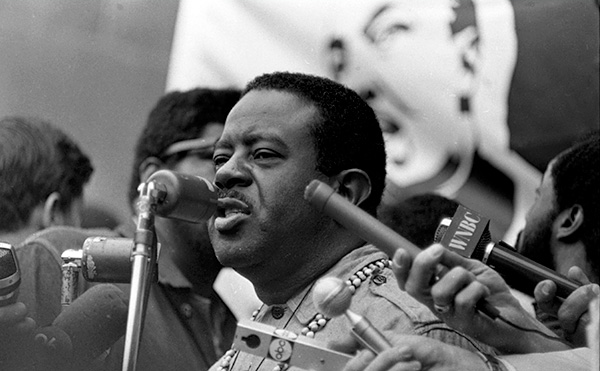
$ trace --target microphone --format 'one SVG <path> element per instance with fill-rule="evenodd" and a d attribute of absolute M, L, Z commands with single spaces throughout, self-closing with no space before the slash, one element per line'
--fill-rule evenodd
<path fill-rule="evenodd" d="M 111 284 L 101 284 L 92 287 L 85 292 L 70 305 L 65 307 L 50 326 L 40 328 L 34 337 L 37 350 L 40 351 L 42 363 L 54 365 L 57 370 L 66 367 L 77 369 L 93 361 L 103 353 L 125 334 L 128 310 L 127 296 L 118 288 Z"/>
<path fill-rule="evenodd" d="M 532 295 L 535 287 L 540 281 L 549 279 L 555 282 L 557 286 L 557 296 L 564 299 L 581 285 L 556 272 L 538 263 L 519 254 L 513 247 L 502 241 L 493 242 L 489 230 L 489 219 L 463 206 L 459 206 L 452 219 L 444 218 L 436 230 L 434 242 L 440 243 L 464 257 L 478 260 L 491 267 L 501 274 L 507 283 L 518 290 Z"/>
<path fill-rule="evenodd" d="M 10 243 L 0 242 L 0 307 L 14 303 L 15 303 L 18 295 L 21 278 L 20 271 L 18 262 L 14 248 Z"/>
<path fill-rule="evenodd" d="M 154 211 L 158 216 L 180 220 L 195 223 L 199 223 L 207 219 L 216 211 L 218 199 L 217 191 L 212 183 L 202 177 L 183 174 L 167 170 L 159 170 L 150 176 L 146 183 L 154 183 L 156 192 L 157 203 Z"/>
<path fill-rule="evenodd" d="M 328 185 L 316 179 L 311 181 L 305 190 L 304 198 L 314 207 L 330 217 L 364 240 L 372 244 L 385 253 L 391 258 L 400 246 L 414 258 L 422 250 L 406 239 L 365 211 L 356 206 L 340 195 L 332 188 Z M 491 318 L 494 319 L 499 316 L 499 311 L 486 300 L 481 300 L 477 305 L 477 309 Z M 438 264 L 438 274 L 443 274 L 448 270 L 444 267 Z"/>
<path fill-rule="evenodd" d="M 73 344 L 73 363 L 77 364 L 94 359 L 99 356 L 125 334 L 128 310 L 128 297 L 116 286 L 109 284 L 102 284 L 91 287 L 69 306 L 65 307 L 59 316 L 54 320 L 53 325 L 63 330 L 70 338 Z"/>
<path fill-rule="evenodd" d="M 86 281 L 93 282 L 118 283 L 131 283 L 131 277 L 132 267 L 131 258 L 134 247 L 134 242 L 132 238 L 112 237 L 89 237 L 85 240 L 79 253 L 80 255 L 82 273 Z"/>
<path fill-rule="evenodd" d="M 328 185 L 320 181 L 315 179 L 306 187 L 304 197 L 313 207 L 327 215 L 367 242 L 371 243 L 391 257 L 399 247 L 403 248 L 414 257 L 422 250 L 417 246 L 384 224 L 337 193 Z"/>

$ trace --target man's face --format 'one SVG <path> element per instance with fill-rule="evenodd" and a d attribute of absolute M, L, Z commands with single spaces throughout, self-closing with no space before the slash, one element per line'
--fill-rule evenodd
<path fill-rule="evenodd" d="M 348 59 L 337 79 L 357 91 L 367 100 L 377 113 L 382 125 L 388 156 L 388 176 L 395 184 L 403 187 L 426 181 L 439 173 L 452 157 L 458 160 L 472 155 L 473 139 L 472 128 L 460 108 L 461 96 L 470 96 L 473 73 L 465 65 L 462 51 L 451 28 L 455 15 L 450 1 L 422 1 L 396 0 L 392 1 L 365 1 L 355 7 L 340 27 Z M 475 33 L 473 26 L 460 33 Z"/>
<path fill-rule="evenodd" d="M 534 203 L 529 210 L 526 217 L 526 225 L 519 235 L 517 245 L 518 251 L 523 255 L 535 261 L 552 269 L 556 269 L 553 257 L 553 248 L 554 244 L 553 227 L 554 221 L 557 216 L 555 195 L 551 173 L 551 168 L 554 162 L 551 162 L 548 167 L 542 179 L 541 185 L 536 191 L 536 197 Z"/>
<path fill-rule="evenodd" d="M 316 155 L 312 136 L 309 131 L 309 124 L 315 119 L 316 109 L 312 104 L 308 104 L 291 94 L 274 90 L 254 90 L 245 95 L 236 105 L 228 116 L 223 134 L 216 146 L 214 160 L 217 171 L 215 183 L 224 191 L 220 198 L 222 205 L 209 222 L 209 234 L 217 256 L 223 265 L 232 267 L 248 277 L 259 275 L 273 278 L 282 275 L 292 275 L 296 268 L 310 262 L 313 257 L 310 249 L 317 245 L 318 235 L 323 225 L 324 216 L 309 205 L 303 196 L 306 186 L 314 179 L 327 179 L 316 168 Z"/>
<path fill-rule="evenodd" d="M 208 238 L 207 227 L 206 223 L 190 223 L 171 219 L 157 218 L 156 223 L 158 232 L 162 241 L 167 241 L 175 247 L 178 255 L 189 261 L 202 261 L 205 265 L 212 261 L 216 261 Z M 201 147 L 189 151 L 183 158 L 174 163 L 167 162 L 167 169 L 185 174 L 199 176 L 211 181 L 214 179 L 215 172 L 212 159 L 214 144 L 220 136 L 223 130 L 223 124 L 219 123 L 210 123 L 204 129 L 198 139 L 204 140 L 198 145 Z"/>

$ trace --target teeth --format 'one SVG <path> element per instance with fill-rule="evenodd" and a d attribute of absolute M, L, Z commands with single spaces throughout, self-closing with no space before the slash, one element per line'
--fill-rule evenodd
<path fill-rule="evenodd" d="M 229 209 L 225 211 L 225 217 L 227 217 L 234 214 L 243 213 L 241 210 L 231 209 Z"/>

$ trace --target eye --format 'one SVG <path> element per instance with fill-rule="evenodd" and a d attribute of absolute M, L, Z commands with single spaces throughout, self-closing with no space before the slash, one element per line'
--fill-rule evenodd
<path fill-rule="evenodd" d="M 400 33 L 405 32 L 410 30 L 410 26 L 406 24 L 400 23 L 394 23 L 378 31 L 374 36 L 374 40 L 376 44 L 383 43 L 389 41 L 392 37 L 396 36 Z"/>
<path fill-rule="evenodd" d="M 229 160 L 229 156 L 224 154 L 219 154 L 215 153 L 212 158 L 215 168 L 217 168 L 217 169 L 227 162 Z"/>
<path fill-rule="evenodd" d="M 266 160 L 280 157 L 277 153 L 271 150 L 265 149 L 259 149 L 255 151 L 254 151 L 252 155 L 252 157 L 256 160 Z"/>

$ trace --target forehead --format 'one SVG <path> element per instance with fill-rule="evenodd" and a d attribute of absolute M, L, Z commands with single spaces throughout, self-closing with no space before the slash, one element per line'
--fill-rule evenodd
<path fill-rule="evenodd" d="M 212 150 L 215 143 L 219 138 L 223 131 L 223 123 L 212 122 L 207 124 L 201 131 L 198 137 L 184 140 L 173 143 L 162 153 L 162 156 L 170 156 L 178 153 L 191 151 Z"/>
<path fill-rule="evenodd" d="M 339 10 L 343 15 L 334 20 L 334 26 L 337 32 L 343 34 L 347 32 L 356 34 L 357 33 L 367 36 L 371 32 L 370 27 L 380 23 L 393 22 L 399 20 L 410 21 L 413 28 L 418 25 L 426 27 L 447 27 L 449 22 L 453 21 L 455 17 L 455 10 L 453 7 L 454 2 L 450 0 L 372 0 L 368 1 L 360 0 L 350 0 L 344 8 Z"/>
<path fill-rule="evenodd" d="M 368 22 L 389 16 L 400 17 L 408 16 L 429 21 L 433 19 L 437 21 L 441 20 L 452 21 L 454 9 L 452 1 L 446 0 L 442 1 L 438 0 L 422 0 L 418 1 L 408 0 L 394 0 L 392 1 L 366 2 L 371 3 L 372 9 Z"/>
<path fill-rule="evenodd" d="M 211 140 L 216 137 L 216 138 L 220 137 L 223 131 L 224 125 L 223 123 L 216 122 L 212 122 L 208 124 L 207 124 L 203 130 L 200 135 L 200 137 L 209 141 L 213 141 Z"/>
<path fill-rule="evenodd" d="M 291 93 L 275 90 L 253 90 L 244 95 L 231 111 L 226 121 L 223 134 L 218 144 L 222 145 L 230 141 L 256 136 L 276 136 L 283 139 L 305 137 L 310 135 L 309 127 L 314 121 L 317 111 L 314 105 Z"/>

